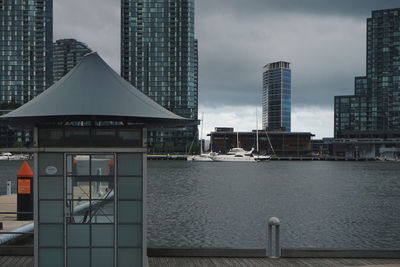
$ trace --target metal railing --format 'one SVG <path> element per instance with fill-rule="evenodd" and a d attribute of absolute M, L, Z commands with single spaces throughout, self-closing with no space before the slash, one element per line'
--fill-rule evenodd
<path fill-rule="evenodd" d="M 17 238 L 19 238 L 23 236 L 32 236 L 34 235 L 33 228 L 33 223 L 29 223 L 21 226 L 11 231 L 4 231 L 0 231 L 0 246 L 6 244 L 11 241 Z M 33 212 L 0 212 L 0 215 L 20 215 L 18 214 L 25 215 L 33 215 Z M 3 229 L 3 222 L 0 222 L 1 224 L 1 230 Z"/>

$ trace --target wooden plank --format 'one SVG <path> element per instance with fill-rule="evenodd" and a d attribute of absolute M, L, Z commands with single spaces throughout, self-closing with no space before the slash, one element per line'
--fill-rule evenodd
<path fill-rule="evenodd" d="M 7 266 L 7 267 L 12 265 L 13 263 L 13 259 L 14 261 L 13 257 L 9 256 L 7 256 L 5 261 L 2 266 Z"/>
<path fill-rule="evenodd" d="M 10 266 L 20 267 L 24 265 L 22 265 L 24 260 L 23 257 L 20 257 L 12 256 L 13 260 L 13 264 L 15 264 Z"/>
<path fill-rule="evenodd" d="M 30 267 L 34 265 L 33 257 L 23 257 L 24 260 L 22 264 L 21 262 L 21 266 L 24 267 Z"/>
<path fill-rule="evenodd" d="M 330 259 L 314 258 L 309 259 L 305 258 L 296 259 L 292 258 L 287 259 L 283 258 L 278 259 L 258 258 L 203 258 L 199 257 L 191 258 L 180 257 L 176 258 L 171 257 L 159 258 L 153 258 L 149 258 L 149 267 L 179 267 L 183 266 L 188 267 L 203 267 L 207 266 L 218 267 L 295 267 L 299 266 L 318 267 L 322 266 L 326 267 L 347 266 L 369 266 L 378 264 L 382 266 L 389 265 L 400 266 L 400 260 L 388 259 L 348 259 L 332 258 Z"/>
<path fill-rule="evenodd" d="M 10 256 L 4 256 L 0 257 L 0 266 L 15 267 L 31 267 L 34 265 L 33 258 L 32 256 L 28 257 Z"/>
<path fill-rule="evenodd" d="M 287 258 L 360 258 L 389 259 L 391 258 L 396 259 L 400 259 L 400 249 L 297 249 L 299 248 L 294 249 L 282 248 L 281 253 L 282 257 Z"/>
<path fill-rule="evenodd" d="M 306 267 L 318 267 L 322 266 L 327 267 L 345 266 L 370 267 L 400 267 L 400 260 L 396 259 L 352 259 L 330 258 L 325 259 L 321 258 L 313 258 L 309 259 L 305 258 L 281 258 L 277 259 L 259 258 L 232 258 L 210 257 L 149 257 L 149 267 L 221 267 L 295 267 L 299 266 Z M 33 257 L 22 256 L 18 257 L 0 256 L 0 266 L 15 267 L 33 267 Z"/>
<path fill-rule="evenodd" d="M 4 264 L 7 259 L 7 257 L 0 257 L 0 266 L 6 266 Z"/>
<path fill-rule="evenodd" d="M 262 257 L 266 255 L 266 249 L 242 249 L 220 248 L 148 248 L 147 252 L 149 257 L 240 257 L 248 258 L 255 257 Z"/>

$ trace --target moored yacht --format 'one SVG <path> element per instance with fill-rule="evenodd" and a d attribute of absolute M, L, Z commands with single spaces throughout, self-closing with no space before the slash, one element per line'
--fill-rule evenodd
<path fill-rule="evenodd" d="M 211 157 L 213 161 L 220 162 L 254 162 L 256 161 L 252 154 L 253 153 L 253 149 L 249 151 L 245 151 L 243 148 L 237 147 L 238 148 L 233 148 L 226 154 L 221 154 L 215 155 Z"/>
<path fill-rule="evenodd" d="M 217 155 L 217 153 L 213 152 L 212 151 L 212 144 L 211 147 L 211 152 L 207 153 L 203 153 L 203 145 L 201 142 L 200 147 L 200 155 L 195 155 L 189 156 L 187 157 L 187 161 L 194 161 L 205 162 L 209 162 L 213 161 L 212 156 Z M 201 127 L 201 135 L 200 140 L 203 140 L 203 135 L 204 117 L 204 113 L 202 114 Z"/>
<path fill-rule="evenodd" d="M 0 160 L 25 160 L 29 159 L 29 155 L 22 154 L 14 155 L 8 152 L 4 152 L 0 154 Z"/>
<path fill-rule="evenodd" d="M 217 155 L 217 153 L 213 152 L 209 152 L 211 153 L 203 153 L 199 155 L 188 156 L 187 159 L 187 161 L 193 161 L 208 162 L 213 161 L 212 156 Z"/>

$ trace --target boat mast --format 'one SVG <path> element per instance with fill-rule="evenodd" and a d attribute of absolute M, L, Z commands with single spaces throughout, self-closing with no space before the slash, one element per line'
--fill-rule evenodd
<path fill-rule="evenodd" d="M 212 133 L 211 131 L 210 138 L 210 151 L 212 154 L 213 150 L 212 139 Z"/>
<path fill-rule="evenodd" d="M 258 127 L 258 110 L 256 107 L 256 150 L 258 154 L 259 151 L 259 142 Z"/>
<path fill-rule="evenodd" d="M 204 111 L 202 114 L 201 126 L 201 130 L 200 145 L 200 154 L 203 154 L 203 135 L 204 119 Z"/>
<path fill-rule="evenodd" d="M 270 145 L 270 147 L 273 153 L 274 156 L 275 154 L 275 152 L 269 137 L 267 130 L 265 130 L 266 135 L 269 143 Z"/>

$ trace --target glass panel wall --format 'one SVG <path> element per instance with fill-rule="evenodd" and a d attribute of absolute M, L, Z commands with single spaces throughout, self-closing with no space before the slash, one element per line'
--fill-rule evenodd
<path fill-rule="evenodd" d="M 134 128 L 104 127 L 76 126 L 70 126 L 63 128 L 58 127 L 43 128 L 39 129 L 39 145 L 43 147 L 118 147 L 143 147 L 142 138 L 142 129 L 133 127 Z"/>
<path fill-rule="evenodd" d="M 143 153 L 91 154 L 39 153 L 38 164 L 38 225 L 39 267 L 56 266 L 64 267 L 73 266 L 87 267 L 142 266 L 143 260 L 143 201 L 144 197 L 143 166 Z"/>
<path fill-rule="evenodd" d="M 117 172 L 118 177 L 117 181 L 118 197 L 117 205 L 118 223 L 117 229 L 118 249 L 117 257 L 118 267 L 131 266 L 142 266 L 143 230 L 143 155 L 139 153 L 120 153 L 116 156 L 118 157 Z"/>
<path fill-rule="evenodd" d="M 66 216 L 67 234 L 67 266 L 78 266 L 77 259 L 82 258 L 78 265 L 84 267 L 105 266 L 114 266 L 115 242 L 115 205 L 114 196 L 115 192 L 114 188 L 115 180 L 115 158 L 114 154 L 102 154 L 82 155 L 70 154 L 66 156 L 66 208 L 68 211 Z"/>
<path fill-rule="evenodd" d="M 42 267 L 64 266 L 64 190 L 63 192 L 64 182 L 63 176 L 64 172 L 64 157 L 63 153 L 39 153 L 38 158 L 38 183 L 39 187 L 38 196 L 38 213 L 39 223 L 38 228 L 39 262 L 39 266 Z"/>

